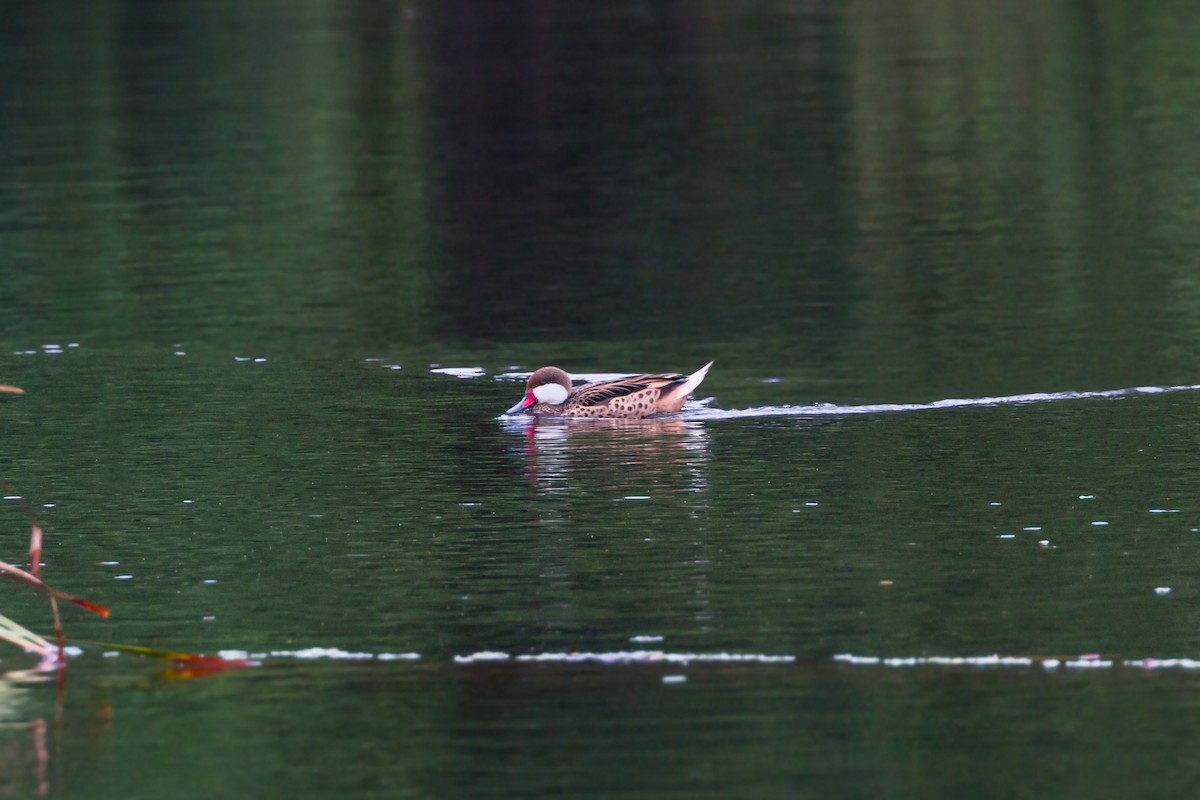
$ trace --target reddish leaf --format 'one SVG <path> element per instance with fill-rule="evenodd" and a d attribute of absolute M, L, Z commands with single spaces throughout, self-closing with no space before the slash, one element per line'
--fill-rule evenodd
<path fill-rule="evenodd" d="M 142 655 L 152 658 L 174 662 L 176 666 L 164 672 L 163 677 L 181 679 L 202 677 L 227 670 L 261 666 L 261 661 L 249 659 L 227 659 L 216 656 L 162 650 L 134 645 L 127 645 L 104 642 L 73 640 L 82 643 Z"/>
<path fill-rule="evenodd" d="M 4 384 L 0 384 L 0 393 L 19 394 L 24 394 L 24 390 L 18 387 L 10 385 Z"/>
<path fill-rule="evenodd" d="M 192 656 L 188 659 L 178 663 L 176 667 L 163 671 L 162 676 L 168 679 L 189 679 L 205 677 L 225 671 L 260 666 L 260 662 L 251 660 L 231 659 L 224 659 L 219 657 L 197 656 Z"/>

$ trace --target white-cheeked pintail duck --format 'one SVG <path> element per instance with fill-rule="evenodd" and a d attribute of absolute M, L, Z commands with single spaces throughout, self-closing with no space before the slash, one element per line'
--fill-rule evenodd
<path fill-rule="evenodd" d="M 690 375 L 664 373 L 628 376 L 612 380 L 598 381 L 572 387 L 569 374 L 557 367 L 549 366 L 539 369 L 529 377 L 523 399 L 508 410 L 507 414 L 523 413 L 549 416 L 638 419 L 660 414 L 680 411 L 691 392 L 699 386 L 713 361 Z"/>

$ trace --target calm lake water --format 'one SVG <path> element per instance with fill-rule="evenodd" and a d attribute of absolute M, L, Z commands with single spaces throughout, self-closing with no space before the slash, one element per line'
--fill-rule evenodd
<path fill-rule="evenodd" d="M 51 673 L 0 681 L 0 796 L 107 797 L 1193 797 L 1200 672 L 1200 623 L 1200 506 L 1195 467 L 1200 421 L 1200 60 L 1200 19 L 1188 3 L 1040 3 L 975 8 L 937 2 L 534 3 L 122 2 L 19 4 L 0 28 L 0 377 L 27 394 L 0 397 L 4 494 L 24 496 L 46 531 L 46 580 L 114 609 L 107 621 L 64 608 L 66 634 L 79 645 L 57 690 Z M 529 371 L 552 362 L 579 375 L 693 369 L 717 362 L 683 414 L 644 423 L 503 419 Z M 160 661 L 114 652 L 91 641 L 258 658 L 262 665 L 189 679 Z M 43 597 L 7 584 L 0 611 L 45 634 L 53 628 Z M 0 503 L 1 559 L 23 561 L 30 527 L 16 500 Z M 12 674 L 35 661 L 5 644 L 0 665 Z"/>

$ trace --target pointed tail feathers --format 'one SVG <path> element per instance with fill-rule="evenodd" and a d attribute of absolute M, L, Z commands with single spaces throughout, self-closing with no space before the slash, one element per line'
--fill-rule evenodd
<path fill-rule="evenodd" d="M 707 372 L 714 362 L 710 362 L 689 376 L 686 381 L 670 389 L 669 393 L 670 401 L 670 405 L 674 406 L 676 411 L 680 409 L 686 399 L 702 382 L 706 376 Z"/>

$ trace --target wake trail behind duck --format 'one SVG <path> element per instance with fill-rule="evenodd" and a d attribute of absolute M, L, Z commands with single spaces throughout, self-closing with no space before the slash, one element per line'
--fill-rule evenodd
<path fill-rule="evenodd" d="M 1104 399 L 1200 390 L 1200 384 L 1171 386 L 1144 386 L 1110 390 L 1086 391 L 1043 392 L 993 397 L 943 399 L 927 403 L 894 403 L 851 405 L 819 404 L 804 406 L 771 406 L 743 409 L 719 409 L 703 407 L 685 407 L 679 418 L 690 420 L 738 419 L 742 418 L 842 416 L 963 408 L 1058 402 L 1071 400 Z"/>

